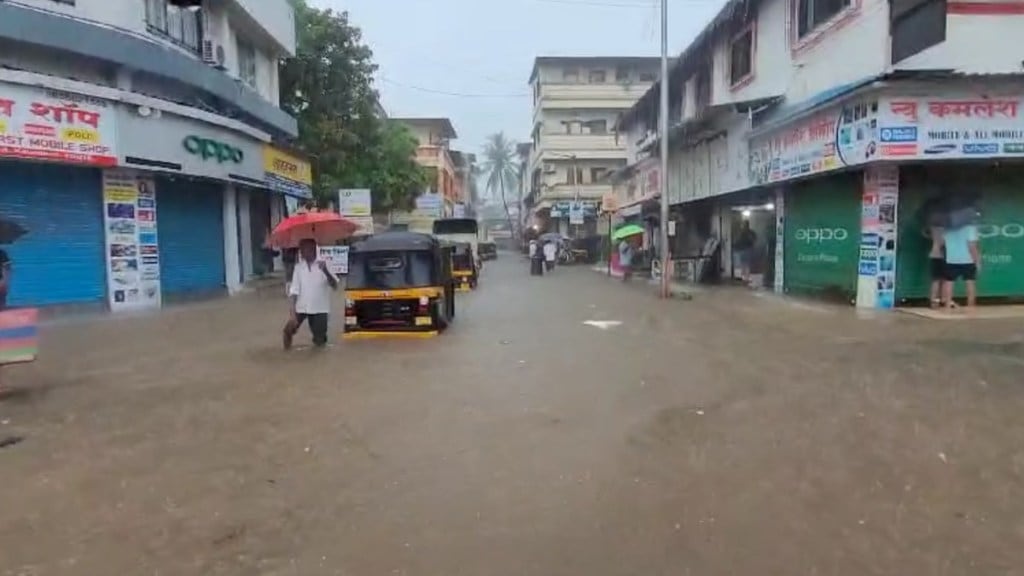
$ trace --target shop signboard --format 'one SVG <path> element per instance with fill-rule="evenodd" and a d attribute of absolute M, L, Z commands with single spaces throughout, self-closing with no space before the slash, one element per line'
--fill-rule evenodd
<path fill-rule="evenodd" d="M 453 218 L 465 218 L 467 213 L 466 209 L 466 205 L 462 203 L 456 203 L 453 208 Z"/>
<path fill-rule="evenodd" d="M 296 156 L 269 145 L 263 145 L 264 174 L 266 185 L 270 190 L 293 197 L 308 199 L 312 197 L 312 168 L 309 162 Z"/>
<path fill-rule="evenodd" d="M 587 218 L 596 218 L 600 205 L 599 201 L 586 200 L 582 200 L 577 202 L 571 201 L 557 201 L 551 206 L 549 217 L 554 218 L 561 218 L 572 217 L 574 204 L 578 205 L 582 213 L 584 221 Z M 581 221 L 576 224 L 584 223 Z"/>
<path fill-rule="evenodd" d="M 754 137 L 750 140 L 749 165 L 750 185 L 763 185 L 816 175 L 849 166 L 859 165 L 875 158 L 877 154 L 879 104 L 876 99 L 850 102 L 821 111 L 807 118 Z"/>
<path fill-rule="evenodd" d="M 890 165 L 870 166 L 864 173 L 864 188 L 862 194 L 860 242 L 858 273 L 857 306 L 861 308 L 891 309 L 895 306 L 897 250 L 897 229 L 899 185 L 899 173 L 897 167 Z"/>
<path fill-rule="evenodd" d="M 343 189 L 338 192 L 339 203 L 338 204 L 340 214 L 345 217 L 360 216 L 371 216 L 372 210 L 372 195 L 370 189 Z"/>
<path fill-rule="evenodd" d="M 1024 99 L 1016 96 L 998 97 L 985 97 L 968 95 L 932 97 L 896 97 L 885 100 L 879 120 L 880 156 L 887 159 L 910 160 L 934 160 L 967 159 L 987 157 L 1024 157 Z"/>
<path fill-rule="evenodd" d="M 443 217 L 444 201 L 443 197 L 439 194 L 431 193 L 427 193 L 416 197 L 414 215 L 421 217 L 439 218 Z"/>
<path fill-rule="evenodd" d="M 374 227 L 372 216 L 372 194 L 370 189 L 343 189 L 338 191 L 338 205 L 340 214 L 347 219 L 357 224 L 356 235 L 373 235 Z"/>
<path fill-rule="evenodd" d="M 121 165 L 138 167 L 145 170 L 171 172 L 239 183 L 259 187 L 271 187 L 267 180 L 265 151 L 263 143 L 245 134 L 204 122 L 166 112 L 141 116 L 135 106 L 122 106 L 119 110 L 117 125 Z"/>
<path fill-rule="evenodd" d="M 83 95 L 4 83 L 0 83 L 0 157 L 52 161 L 106 167 L 114 166 L 118 163 L 117 142 L 117 120 L 114 104 L 110 101 Z"/>
<path fill-rule="evenodd" d="M 581 202 L 572 202 L 569 207 L 569 223 L 572 225 L 583 225 L 585 222 L 585 216 L 584 207 Z"/>
<path fill-rule="evenodd" d="M 132 170 L 105 170 L 103 180 L 105 246 L 108 282 L 108 299 L 111 312 L 158 308 L 161 304 L 159 247 L 158 242 L 155 185 L 152 179 Z"/>
<path fill-rule="evenodd" d="M 860 238 L 861 197 L 858 183 L 852 178 L 844 176 L 812 181 L 790 190 L 785 199 L 784 246 L 784 274 L 786 290 L 790 292 L 828 292 L 851 297 L 856 291 Z"/>

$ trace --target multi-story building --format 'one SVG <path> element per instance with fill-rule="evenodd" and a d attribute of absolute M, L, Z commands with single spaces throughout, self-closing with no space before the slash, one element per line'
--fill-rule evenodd
<path fill-rule="evenodd" d="M 533 95 L 532 153 L 529 163 L 528 180 L 531 187 L 524 201 L 537 226 L 575 236 L 593 235 L 596 231 L 596 219 L 602 197 L 612 189 L 607 177 L 626 164 L 625 142 L 618 137 L 615 127 L 618 116 L 632 106 L 649 88 L 658 76 L 659 62 L 658 58 L 634 57 L 537 57 L 530 78 Z"/>
<path fill-rule="evenodd" d="M 463 182 L 458 176 L 451 152 L 450 142 L 458 137 L 451 120 L 447 118 L 397 118 L 393 120 L 407 126 L 417 140 L 416 161 L 428 171 L 429 187 L 424 192 L 431 195 L 439 195 L 443 200 L 443 210 L 440 216 L 451 216 L 455 211 L 455 205 L 463 202 Z"/>
<path fill-rule="evenodd" d="M 711 272 L 732 278 L 747 263 L 756 278 L 780 292 L 822 292 L 845 296 L 863 307 L 886 307 L 928 299 L 928 220 L 944 203 L 978 208 L 983 264 L 978 286 L 982 297 L 1019 297 L 1024 295 L 1024 200 L 1018 183 L 1024 181 L 1023 46 L 1005 41 L 1024 33 L 1024 6 L 1017 0 L 731 0 L 671 68 L 670 162 L 666 189 L 676 222 L 672 250 L 680 258 L 713 251 L 717 257 Z M 658 89 L 653 87 L 623 119 L 619 127 L 628 132 L 633 161 L 639 168 L 657 144 Z M 734 264 L 733 241 L 748 224 L 757 233 L 755 245 Z"/>
<path fill-rule="evenodd" d="M 458 218 L 473 217 L 477 200 L 475 193 L 476 189 L 475 182 L 475 168 L 476 158 L 475 154 L 468 153 L 455 150 L 449 150 L 455 169 L 455 195 L 456 201 L 452 215 Z"/>
<path fill-rule="evenodd" d="M 310 198 L 312 178 L 309 163 L 274 142 L 285 142 L 297 136 L 297 121 L 279 108 L 277 61 L 295 52 L 294 15 L 289 0 L 6 0 L 0 3 L 0 182 L 0 219 L 17 226 L 24 234 L 4 248 L 13 261 L 9 300 L 12 305 L 96 307 L 114 310 L 159 306 L 162 300 L 238 290 L 248 277 L 265 272 L 271 262 L 263 248 L 267 233 L 285 211 L 284 195 Z"/>

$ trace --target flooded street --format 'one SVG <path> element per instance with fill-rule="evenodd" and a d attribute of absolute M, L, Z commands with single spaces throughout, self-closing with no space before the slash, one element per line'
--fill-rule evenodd
<path fill-rule="evenodd" d="M 344 342 L 322 352 L 279 350 L 284 296 L 255 295 L 179 308 L 155 316 L 66 322 L 43 331 L 43 356 L 35 365 L 5 369 L 5 379 L 18 390 L 0 403 L 0 436 L 23 436 L 23 442 L 0 450 L 0 575 L 623 575 L 748 574 L 893 575 L 1019 574 L 1024 562 L 1024 340 L 1019 321 L 934 321 L 898 314 L 860 318 L 849 308 L 792 302 L 728 289 L 700 292 L 690 301 L 658 301 L 649 285 L 620 283 L 583 268 L 560 269 L 542 278 L 529 277 L 526 263 L 507 253 L 486 268 L 480 291 L 459 298 L 456 322 L 448 333 L 432 340 Z M 332 338 L 342 324 L 332 317 Z"/>

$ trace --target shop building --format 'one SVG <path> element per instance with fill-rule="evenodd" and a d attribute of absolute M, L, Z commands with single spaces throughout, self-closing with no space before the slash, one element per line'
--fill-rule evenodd
<path fill-rule="evenodd" d="M 295 120 L 276 107 L 276 58 L 294 51 L 294 31 L 278 25 L 281 18 L 293 21 L 286 1 L 262 3 L 254 13 L 250 2 L 220 3 L 194 11 L 175 8 L 172 2 L 109 1 L 111 11 L 99 10 L 96 4 L 62 5 L 57 12 L 37 1 L 0 3 L 0 60 L 19 69 L 0 69 L 0 181 L 0 217 L 19 224 L 29 232 L 5 248 L 13 262 L 10 305 L 119 310 L 158 307 L 164 302 L 239 291 L 246 281 L 273 266 L 262 250 L 268 229 L 284 215 L 285 196 L 308 197 L 312 194 L 309 163 L 272 142 L 296 136 Z M 279 22 L 254 26 L 255 17 L 267 17 L 267 8 Z M 34 32 L 30 39 L 16 31 L 19 25 Z"/>
<path fill-rule="evenodd" d="M 577 238 L 603 233 L 598 227 L 601 200 L 612 192 L 611 175 L 626 166 L 626 145 L 614 129 L 619 115 L 630 108 L 656 79 L 660 64 L 657 58 L 637 57 L 540 57 L 535 60 L 530 80 L 533 97 L 532 144 L 528 161 L 529 187 L 524 197 L 524 205 L 530 212 L 530 221 L 543 230 Z"/>
<path fill-rule="evenodd" d="M 751 273 L 751 282 L 780 292 L 828 294 L 866 308 L 884 308 L 926 300 L 929 282 L 923 207 L 954 195 L 974 195 L 980 214 L 984 272 L 979 278 L 979 295 L 996 298 L 1024 296 L 1024 276 L 1018 263 L 1024 256 L 1024 242 L 1016 239 L 1024 198 L 1015 188 L 1024 158 L 1022 48 L 1008 47 L 994 39 L 1024 32 L 1024 17 L 1018 2 L 917 0 L 893 3 L 881 0 L 820 1 L 816 0 L 736 0 L 729 3 L 671 68 L 670 161 L 666 192 L 678 221 L 672 243 L 673 258 L 684 262 L 703 252 L 711 263 L 708 279 L 735 279 L 739 267 Z M 619 123 L 640 154 L 657 151 L 657 85 Z M 737 247 L 739 230 L 749 225 L 757 237 L 753 247 Z"/>

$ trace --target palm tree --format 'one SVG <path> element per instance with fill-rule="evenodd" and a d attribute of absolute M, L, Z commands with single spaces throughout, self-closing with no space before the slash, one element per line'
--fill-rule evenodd
<path fill-rule="evenodd" d="M 486 188 L 492 192 L 498 191 L 502 201 L 510 232 L 515 233 L 516 228 L 513 224 L 506 195 L 506 188 L 515 186 L 517 182 L 518 172 L 515 143 L 507 139 L 503 132 L 499 132 L 488 137 L 484 147 L 483 155 L 484 157 L 483 170 L 486 177 Z"/>

